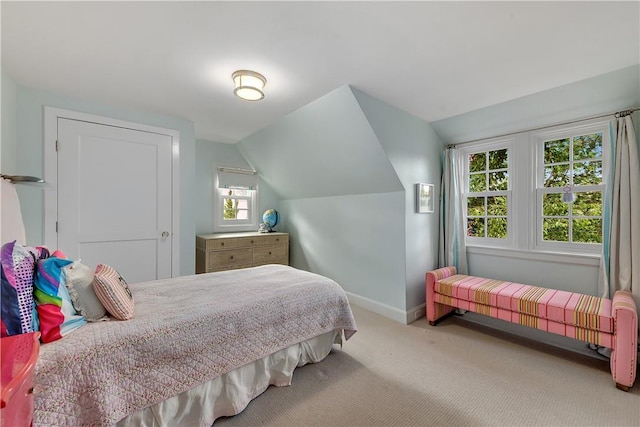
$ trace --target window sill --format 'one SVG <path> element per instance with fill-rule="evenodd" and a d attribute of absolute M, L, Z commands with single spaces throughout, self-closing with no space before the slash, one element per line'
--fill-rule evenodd
<path fill-rule="evenodd" d="M 548 262 L 552 262 L 562 264 L 569 264 L 589 266 L 599 266 L 600 262 L 600 254 L 575 253 L 559 252 L 522 250 L 512 249 L 493 248 L 474 246 L 467 246 L 467 254 L 474 254 L 507 258 L 528 260 Z"/>

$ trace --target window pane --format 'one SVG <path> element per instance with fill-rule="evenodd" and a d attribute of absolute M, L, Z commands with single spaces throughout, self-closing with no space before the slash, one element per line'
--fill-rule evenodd
<path fill-rule="evenodd" d="M 497 172 L 489 172 L 489 191 L 508 190 L 508 175 L 507 171 L 501 171 Z"/>
<path fill-rule="evenodd" d="M 507 149 L 500 149 L 502 150 L 489 151 L 489 169 L 492 170 L 500 169 L 504 169 L 508 167 L 508 162 Z"/>
<path fill-rule="evenodd" d="M 569 213 L 569 205 L 563 202 L 562 198 L 562 194 L 555 193 L 551 194 L 543 194 L 543 216 L 567 216 Z"/>
<path fill-rule="evenodd" d="M 602 216 L 602 193 L 598 191 L 593 192 L 575 192 L 576 199 L 573 204 L 572 214 L 578 216 Z"/>
<path fill-rule="evenodd" d="M 237 215 L 237 220 L 247 220 L 248 218 L 248 211 L 246 210 L 238 210 Z"/>
<path fill-rule="evenodd" d="M 503 216 L 507 216 L 507 200 L 506 196 L 493 196 L 487 198 L 487 209 L 488 215 Z"/>
<path fill-rule="evenodd" d="M 469 176 L 469 192 L 481 192 L 486 190 L 486 174 L 482 173 L 483 174 L 474 174 Z"/>
<path fill-rule="evenodd" d="M 238 209 L 248 209 L 248 200 L 244 199 L 239 199 L 241 200 L 237 200 L 237 205 Z"/>
<path fill-rule="evenodd" d="M 236 218 L 236 206 L 235 206 L 237 201 L 234 199 L 224 199 L 224 206 L 223 219 L 226 220 L 235 220 Z"/>
<path fill-rule="evenodd" d="M 568 162 L 569 158 L 570 147 L 569 138 L 564 139 L 549 141 L 544 142 L 544 163 L 547 164 L 553 163 Z"/>
<path fill-rule="evenodd" d="M 478 172 L 486 170 L 486 153 L 477 153 L 469 155 L 469 172 Z"/>
<path fill-rule="evenodd" d="M 573 147 L 573 154 L 574 160 L 589 159 L 598 158 L 602 156 L 602 133 L 595 133 L 597 134 L 592 134 L 575 137 Z"/>
<path fill-rule="evenodd" d="M 573 222 L 572 238 L 573 242 L 588 243 L 602 243 L 602 220 L 598 218 L 599 219 L 574 219 Z"/>
<path fill-rule="evenodd" d="M 569 242 L 569 219 L 551 218 L 545 218 L 543 221 L 543 239 L 546 241 L 554 241 Z"/>
<path fill-rule="evenodd" d="M 545 176 L 544 187 L 563 187 L 569 184 L 569 167 L 568 163 L 563 165 L 547 166 L 545 168 Z"/>
<path fill-rule="evenodd" d="M 507 236 L 507 219 L 503 217 L 501 218 L 488 218 L 487 223 L 488 221 L 488 237 L 493 238 L 498 238 L 505 239 Z"/>
<path fill-rule="evenodd" d="M 467 216 L 484 216 L 485 212 L 484 197 L 469 197 L 467 200 Z"/>
<path fill-rule="evenodd" d="M 589 162 L 578 162 L 574 163 L 574 185 L 598 185 L 602 183 L 602 161 L 591 161 Z"/>
<path fill-rule="evenodd" d="M 485 218 L 469 218 L 467 221 L 467 235 L 473 237 L 485 237 Z"/>

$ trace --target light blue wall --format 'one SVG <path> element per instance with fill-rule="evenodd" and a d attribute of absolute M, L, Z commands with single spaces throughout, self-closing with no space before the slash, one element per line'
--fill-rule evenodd
<path fill-rule="evenodd" d="M 16 168 L 16 100 L 17 85 L 11 76 L 2 67 L 1 74 L 1 124 L 2 128 L 1 133 L 0 158 L 1 156 L 0 167 L 0 172 L 4 174 L 13 175 L 19 174 Z"/>
<path fill-rule="evenodd" d="M 220 230 L 215 230 L 213 216 L 214 209 L 215 179 L 216 167 L 221 166 L 252 168 L 240 153 L 239 148 L 236 144 L 228 144 L 203 140 L 196 140 L 196 181 L 197 185 L 195 189 L 196 234 L 208 234 Z M 279 200 L 275 193 L 259 174 L 258 186 L 259 190 L 258 199 L 258 214 L 269 208 L 279 209 L 278 204 Z M 250 227 L 248 231 L 256 231 L 257 227 Z"/>
<path fill-rule="evenodd" d="M 440 158 L 442 143 L 429 124 L 351 87 L 343 86 L 240 142 L 241 151 L 277 189 L 286 230 L 291 233 L 291 265 L 334 278 L 349 292 L 372 302 L 384 311 L 388 308 L 400 318 L 406 311 L 422 305 L 425 298 L 424 273 L 436 266 L 438 237 L 438 214 L 415 214 L 415 184 L 419 182 L 433 183 L 438 189 L 441 171 Z"/>
<path fill-rule="evenodd" d="M 346 291 L 403 312 L 406 306 L 405 191 L 388 157 L 349 87 L 343 86 L 238 143 L 243 154 L 277 192 L 280 199 L 279 209 L 283 219 L 283 230 L 291 234 L 290 256 L 292 265 L 336 279 Z"/>
<path fill-rule="evenodd" d="M 260 169 L 261 174 L 282 199 L 291 199 L 399 191 L 403 188 L 390 162 L 348 86 L 342 86 L 239 142 L 240 150 L 250 162 Z"/>
<path fill-rule="evenodd" d="M 285 221 L 284 230 L 291 234 L 290 255 L 291 265 L 329 277 L 337 281 L 346 291 L 401 311 L 405 310 L 405 255 L 404 250 L 405 234 L 404 213 L 402 208 L 404 204 L 404 192 L 281 200 L 280 211 Z"/>
<path fill-rule="evenodd" d="M 181 191 L 180 230 L 181 234 L 180 249 L 181 253 L 180 274 L 192 274 L 195 270 L 195 253 L 194 249 L 195 223 L 194 207 L 195 183 L 195 144 L 194 125 L 190 121 L 162 115 L 129 110 L 107 105 L 69 98 L 65 96 L 36 89 L 17 86 L 16 107 L 17 120 L 16 131 L 17 140 L 16 149 L 16 167 L 20 174 L 28 175 L 43 176 L 43 107 L 48 106 L 172 129 L 180 131 L 180 177 Z M 41 244 L 43 240 L 43 194 L 40 188 L 24 186 L 18 189 L 27 235 L 27 244 Z"/>
<path fill-rule="evenodd" d="M 360 91 L 353 89 L 353 93 L 393 166 L 404 188 L 405 229 L 403 233 L 405 237 L 406 265 L 406 310 L 425 303 L 425 272 L 437 268 L 438 231 L 439 219 L 436 201 L 435 212 L 430 214 L 416 213 L 415 206 L 415 183 L 429 183 L 434 185 L 435 201 L 439 200 L 439 186 L 441 175 L 441 156 L 443 144 L 439 137 L 427 122 L 404 112 Z"/>
<path fill-rule="evenodd" d="M 606 114 L 630 107 L 640 107 L 640 66 L 633 66 L 578 82 L 432 123 L 434 128 L 446 143 L 455 143 L 478 139 L 581 119 L 597 115 Z M 577 291 L 594 295 L 598 294 L 597 280 L 598 274 L 598 266 L 567 263 L 557 259 L 547 261 L 487 255 L 475 253 L 468 256 L 470 274 L 534 284 L 570 291 Z"/>

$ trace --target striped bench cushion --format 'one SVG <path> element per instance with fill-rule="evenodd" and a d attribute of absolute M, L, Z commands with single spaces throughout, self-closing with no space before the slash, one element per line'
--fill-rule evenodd
<path fill-rule="evenodd" d="M 509 311 L 526 316 L 531 316 L 573 326 L 577 328 L 608 333 L 613 333 L 613 324 L 611 300 L 577 293 L 562 291 L 540 287 L 478 277 L 458 274 L 438 280 L 435 284 L 435 292 L 444 296 Z M 523 317 L 529 323 L 533 321 L 527 317 Z"/>

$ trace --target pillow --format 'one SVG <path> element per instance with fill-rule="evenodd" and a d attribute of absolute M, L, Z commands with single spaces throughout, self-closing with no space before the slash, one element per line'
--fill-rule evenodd
<path fill-rule="evenodd" d="M 41 340 L 46 343 L 57 340 L 87 323 L 86 319 L 77 313 L 72 304 L 70 296 L 64 282 L 65 278 L 63 271 L 64 267 L 70 265 L 73 261 L 55 257 L 52 257 L 39 261 L 36 268 L 34 296 L 40 323 Z"/>
<path fill-rule="evenodd" d="M 2 322 L 0 334 L 2 337 L 37 331 L 38 327 L 38 318 L 35 308 L 33 294 L 34 272 L 36 264 L 39 259 L 48 257 L 50 252 L 44 247 L 30 247 L 21 245 L 14 241 L 3 245 L 0 251 L 1 274 L 0 283 L 1 317 Z"/>
<path fill-rule="evenodd" d="M 62 268 L 65 279 L 65 285 L 70 295 L 73 306 L 79 314 L 85 317 L 87 321 L 91 322 L 100 320 L 107 314 L 106 310 L 98 298 L 93 288 L 94 274 L 91 268 L 77 261 Z"/>
<path fill-rule="evenodd" d="M 130 290 L 126 282 L 117 271 L 108 265 L 103 264 L 99 264 L 96 268 L 94 282 L 94 289 L 97 296 L 108 312 L 117 319 L 122 320 L 128 320 L 134 317 L 134 300 Z"/>

